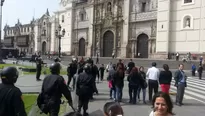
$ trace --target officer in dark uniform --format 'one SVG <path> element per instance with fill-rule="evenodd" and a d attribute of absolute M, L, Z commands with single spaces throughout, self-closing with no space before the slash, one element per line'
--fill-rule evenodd
<path fill-rule="evenodd" d="M 79 97 L 78 108 L 78 112 L 81 112 L 81 108 L 83 107 L 83 115 L 86 116 L 89 114 L 87 112 L 89 100 L 91 95 L 92 95 L 94 89 L 93 85 L 93 81 L 94 81 L 92 77 L 91 71 L 91 67 L 90 64 L 86 63 L 88 64 L 85 64 L 84 68 L 84 72 L 80 73 L 77 80 L 76 91 L 76 93 Z"/>
<path fill-rule="evenodd" d="M 61 65 L 58 63 L 52 63 L 50 67 L 51 75 L 46 76 L 43 82 L 42 89 L 42 95 L 44 99 L 45 103 L 43 104 L 47 104 L 48 108 L 48 112 L 50 115 L 51 116 L 58 116 L 58 115 L 60 108 L 62 93 L 68 101 L 69 105 L 72 106 L 73 106 L 72 101 L 71 93 L 67 87 L 65 81 L 63 77 L 59 75 L 60 73 Z"/>
<path fill-rule="evenodd" d="M 15 84 L 19 75 L 17 69 L 13 67 L 7 67 L 3 69 L 0 75 L 2 82 L 0 85 L 0 116 L 26 116 L 27 114 L 26 115 L 24 104 L 22 100 L 22 94 L 19 88 L 15 87 L 14 82 Z"/>
<path fill-rule="evenodd" d="M 98 91 L 96 85 L 96 81 L 95 83 L 97 75 L 99 79 L 99 74 L 98 67 L 97 66 L 93 64 L 93 61 L 90 57 L 87 61 L 87 64 L 88 62 L 91 66 L 91 74 L 94 81 L 93 82 L 94 89 L 93 94 L 95 93 L 98 94 Z M 92 94 L 91 99 L 93 99 L 93 95 Z"/>
<path fill-rule="evenodd" d="M 74 87 L 75 79 L 73 78 L 77 71 L 78 67 L 77 59 L 75 58 L 72 59 L 72 64 L 71 62 L 67 68 L 67 72 L 68 78 L 67 86 L 69 86 L 72 79 L 73 79 L 73 89 Z"/>
<path fill-rule="evenodd" d="M 36 75 L 36 79 L 37 81 L 41 81 L 40 77 L 41 73 L 42 67 L 43 62 L 41 57 L 38 57 L 36 61 L 36 72 L 37 70 Z"/>
<path fill-rule="evenodd" d="M 61 62 L 60 57 L 59 59 L 58 57 L 54 59 L 54 62 Z"/>

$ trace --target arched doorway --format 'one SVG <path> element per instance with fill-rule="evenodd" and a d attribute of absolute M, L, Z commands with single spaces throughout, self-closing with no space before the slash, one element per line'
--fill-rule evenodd
<path fill-rule="evenodd" d="M 45 54 L 46 52 L 46 44 L 45 40 L 42 44 L 42 54 Z"/>
<path fill-rule="evenodd" d="M 137 56 L 140 58 L 148 58 L 148 36 L 145 34 L 140 34 L 137 39 L 137 50 L 136 50 L 137 52 Z"/>
<path fill-rule="evenodd" d="M 103 40 L 103 57 L 112 57 L 113 48 L 114 44 L 114 36 L 113 32 L 109 31 L 107 31 L 104 33 Z"/>
<path fill-rule="evenodd" d="M 85 40 L 86 39 L 82 38 L 79 40 L 79 54 L 77 55 L 81 56 L 85 56 Z"/>

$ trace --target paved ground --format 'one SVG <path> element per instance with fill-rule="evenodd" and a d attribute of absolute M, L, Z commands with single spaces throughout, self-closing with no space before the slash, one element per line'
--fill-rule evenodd
<path fill-rule="evenodd" d="M 204 91 L 205 91 L 204 87 L 205 80 L 200 80 L 200 82 L 197 78 L 189 77 L 188 82 L 188 87 L 186 90 L 185 98 L 184 99 L 184 103 L 185 105 L 181 107 L 175 106 L 174 107 L 174 112 L 179 116 L 193 116 L 197 114 L 197 116 L 204 116 L 205 112 L 204 108 L 205 106 L 205 95 Z M 124 93 L 123 97 L 123 101 L 121 104 L 125 113 L 126 116 L 137 116 L 140 112 L 140 116 L 146 116 L 150 113 L 151 109 L 151 104 L 145 105 L 140 102 L 139 104 L 135 105 L 131 105 L 127 103 L 128 101 L 128 90 L 127 83 L 125 80 L 125 86 L 123 91 Z M 96 100 L 92 102 L 90 102 L 89 109 L 89 113 L 91 113 L 91 116 L 96 116 L 96 114 L 102 113 L 103 106 L 106 102 L 110 101 L 109 98 L 109 92 L 106 81 L 102 82 L 100 82 L 97 86 L 99 90 L 100 95 L 96 96 L 95 95 Z M 16 84 L 16 86 L 20 88 L 22 92 L 26 93 L 29 92 L 40 92 L 42 82 L 36 82 L 35 77 L 35 75 L 23 75 L 25 76 L 20 76 Z M 171 91 L 176 91 L 175 87 L 171 86 Z M 174 101 L 176 96 L 172 96 L 172 100 Z M 40 76 L 43 80 L 44 76 L 44 75 Z M 66 80 L 67 80 L 66 76 L 64 76 Z"/>
<path fill-rule="evenodd" d="M 190 75 L 190 71 L 187 71 L 186 73 L 188 77 L 189 75 L 188 82 L 188 86 L 185 93 L 186 93 L 184 97 L 184 103 L 185 105 L 181 107 L 175 106 L 174 107 L 174 111 L 177 115 L 178 116 L 193 116 L 195 115 L 200 116 L 204 116 L 205 112 L 204 107 L 205 109 L 205 84 L 204 86 L 205 80 L 200 80 L 199 81 L 197 77 L 191 77 Z M 150 104 L 146 105 L 144 105 L 140 103 L 136 105 L 131 105 L 127 103 L 128 99 L 128 90 L 127 83 L 125 80 L 125 87 L 123 91 L 124 93 L 122 106 L 126 116 L 130 116 L 139 115 L 140 112 L 140 116 L 148 116 L 151 110 L 151 106 Z M 91 116 L 96 116 L 95 112 L 96 113 L 100 114 L 98 113 L 102 112 L 103 105 L 108 101 L 110 101 L 109 98 L 109 92 L 106 81 L 103 82 L 98 84 L 97 84 L 100 94 L 101 95 L 95 96 L 96 100 L 95 101 L 90 103 L 89 108 L 89 113 L 91 113 Z M 40 92 L 41 88 L 42 82 L 36 82 L 35 77 L 35 75 L 21 75 L 18 80 L 16 84 L 24 93 L 31 92 Z M 171 91 L 174 92 L 176 91 L 176 88 L 172 85 L 171 87 Z M 24 65 L 29 65 L 29 63 L 24 62 Z M 175 96 L 172 96 L 173 101 L 175 100 Z M 44 75 L 40 76 L 43 80 L 44 76 Z M 64 76 L 66 80 L 67 80 L 67 76 Z M 173 80 L 172 84 L 175 82 Z M 175 68 L 173 71 L 176 70 Z"/>

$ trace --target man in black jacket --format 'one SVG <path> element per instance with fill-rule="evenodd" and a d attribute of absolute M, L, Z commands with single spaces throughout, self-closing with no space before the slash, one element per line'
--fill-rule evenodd
<path fill-rule="evenodd" d="M 67 86 L 69 86 L 72 79 L 73 79 L 73 90 L 74 88 L 75 84 L 74 86 L 75 80 L 74 78 L 73 78 L 76 73 L 78 68 L 77 60 L 78 59 L 74 58 L 72 60 L 72 64 L 71 62 L 67 68 L 67 72 L 68 78 Z"/>
<path fill-rule="evenodd" d="M 27 114 L 26 115 L 24 104 L 22 98 L 22 94 L 19 88 L 18 88 L 13 84 L 16 83 L 18 76 L 18 72 L 16 68 L 12 67 L 7 67 L 3 69 L 0 76 L 1 76 L 2 83 L 0 85 L 0 116 L 26 116 Z"/>
<path fill-rule="evenodd" d="M 96 85 L 96 81 L 95 83 L 97 75 L 99 79 L 99 74 L 98 67 L 97 66 L 93 64 L 93 60 L 91 59 L 90 59 L 86 62 L 90 64 L 91 68 L 91 74 L 94 81 L 93 82 L 94 89 L 93 94 L 95 93 L 98 94 L 98 90 Z M 92 94 L 91 99 L 93 99 L 93 95 Z"/>
<path fill-rule="evenodd" d="M 84 67 L 84 72 L 83 72 L 80 74 L 79 75 L 77 81 L 76 89 L 76 93 L 79 97 L 78 110 L 78 112 L 81 112 L 81 108 L 83 107 L 83 115 L 86 116 L 89 114 L 87 112 L 89 100 L 91 95 L 92 95 L 94 89 L 93 85 L 93 81 L 94 81 L 91 74 L 91 68 L 90 64 L 86 64 Z"/>
<path fill-rule="evenodd" d="M 135 64 L 131 58 L 130 61 L 128 64 L 128 71 L 127 69 L 129 75 L 129 73 L 130 73 L 133 67 L 135 67 Z"/>
<path fill-rule="evenodd" d="M 59 63 L 53 63 L 50 67 L 51 75 L 46 76 L 43 82 L 42 89 L 42 95 L 44 99 L 44 103 L 42 105 L 46 105 L 48 109 L 48 114 L 49 112 L 50 116 L 58 116 L 58 115 L 60 108 L 62 93 L 68 101 L 69 105 L 72 106 L 72 99 L 71 94 L 69 90 L 66 85 L 65 81 L 63 77 L 59 75 L 61 67 Z M 41 105 L 39 106 L 41 107 Z"/>
<path fill-rule="evenodd" d="M 41 81 L 40 77 L 42 69 L 43 62 L 41 57 L 37 57 L 39 58 L 36 58 L 36 81 Z"/>

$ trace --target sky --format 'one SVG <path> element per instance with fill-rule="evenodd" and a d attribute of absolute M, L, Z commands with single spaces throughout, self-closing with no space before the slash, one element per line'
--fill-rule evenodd
<path fill-rule="evenodd" d="M 60 0 L 5 0 L 3 7 L 2 22 L 2 30 L 6 23 L 7 24 L 10 26 L 14 26 L 17 22 L 18 18 L 22 24 L 30 23 L 30 21 L 34 18 L 32 17 L 39 18 L 44 14 L 46 13 L 47 8 L 48 8 L 51 15 L 52 15 L 54 11 L 58 10 L 59 6 L 59 4 Z"/>

